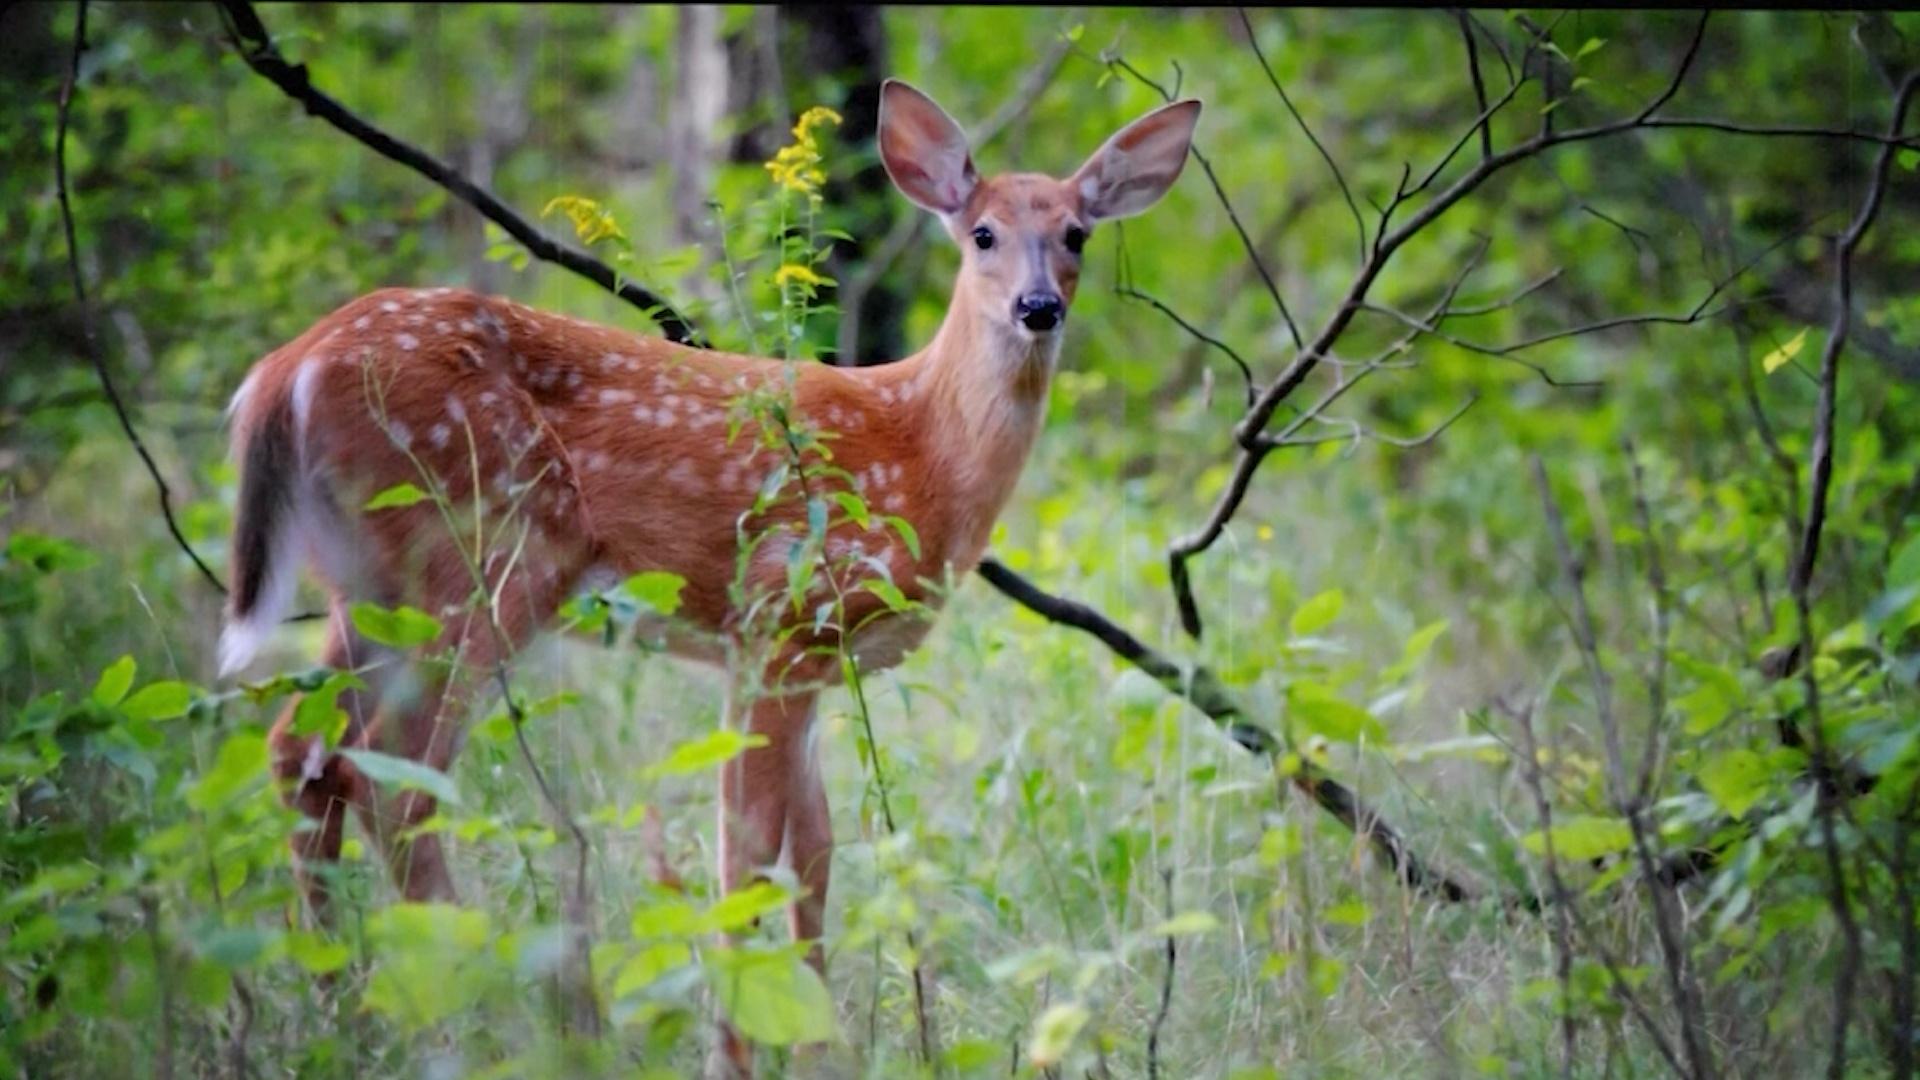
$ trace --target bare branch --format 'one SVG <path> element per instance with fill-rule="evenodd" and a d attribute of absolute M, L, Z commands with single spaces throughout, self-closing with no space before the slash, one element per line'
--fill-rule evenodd
<path fill-rule="evenodd" d="M 1302 337 L 1278 287 L 1219 179 L 1210 161 L 1195 143 L 1188 150 L 1201 167 L 1236 232 L 1249 259 L 1255 267 L 1291 336 L 1296 348 L 1303 347 Z M 1123 58 L 1115 55 L 1103 55 L 1102 62 L 1111 68 L 1117 68 L 1159 93 L 1168 103 L 1174 101 L 1174 95 L 1165 87 L 1141 73 Z"/>
<path fill-rule="evenodd" d="M 187 541 L 175 517 L 168 484 L 132 422 L 126 405 L 108 370 L 97 335 L 91 306 L 82 274 L 66 164 L 66 150 L 73 93 L 77 82 L 81 56 L 86 48 L 86 22 L 89 0 L 79 0 L 76 6 L 75 28 L 69 64 L 57 102 L 55 161 L 56 187 L 67 251 L 72 290 L 76 299 L 88 360 L 121 427 L 155 485 L 159 507 L 166 526 L 177 546 L 185 553 L 208 584 L 223 596 L 227 591 L 224 584 Z"/>
<path fill-rule="evenodd" d="M 1493 151 L 1487 95 L 1479 63 L 1477 46 L 1469 14 L 1463 9 L 1458 9 L 1455 13 L 1466 49 L 1469 74 L 1478 106 L 1483 117 L 1476 126 L 1480 137 L 1483 158 L 1490 157 Z"/>
<path fill-rule="evenodd" d="M 1256 391 L 1254 376 L 1248 364 L 1237 351 L 1220 339 L 1194 326 L 1165 303 L 1131 285 L 1120 285 L 1115 288 L 1120 295 L 1147 303 L 1169 318 L 1189 334 L 1207 345 L 1224 353 L 1239 368 L 1244 381 L 1246 405 L 1250 406 L 1255 399 Z"/>
<path fill-rule="evenodd" d="M 373 126 L 312 84 L 306 66 L 286 61 L 248 0 L 217 0 L 234 45 L 246 64 L 304 106 L 308 114 L 320 117 L 374 151 L 411 168 L 475 208 L 544 261 L 559 265 L 594 282 L 649 314 L 669 340 L 704 347 L 700 332 L 664 299 L 589 254 L 556 241 L 494 196 L 436 157 Z"/>
<path fill-rule="evenodd" d="M 1352 214 L 1356 226 L 1359 261 L 1366 261 L 1368 237 L 1367 229 L 1341 170 L 1325 147 L 1315 135 L 1296 107 L 1273 71 L 1259 45 L 1255 31 L 1244 8 L 1236 9 L 1247 36 L 1248 43 L 1265 75 L 1288 112 L 1324 161 Z"/>
<path fill-rule="evenodd" d="M 1594 688 L 1594 707 L 1601 726 L 1610 802 L 1626 821 L 1652 907 L 1655 930 L 1678 1019 L 1688 1075 L 1704 1080 L 1717 1072 L 1705 1036 L 1703 1014 L 1671 888 L 1660 882 L 1642 802 L 1630 792 L 1618 721 L 1614 707 L 1611 677 L 1601 659 L 1595 625 L 1586 597 L 1584 566 L 1571 547 L 1560 508 L 1555 500 L 1542 461 L 1536 454 L 1530 462 L 1554 545 L 1573 602 L 1569 626 Z"/>
<path fill-rule="evenodd" d="M 1247 752 L 1272 758 L 1280 755 L 1284 745 L 1268 729 L 1246 719 L 1242 706 L 1210 670 L 1202 666 L 1187 668 L 1155 650 L 1094 609 L 1082 603 L 1045 592 L 989 555 L 978 565 L 979 574 L 1010 599 L 1054 623 L 1073 627 L 1096 637 L 1113 652 L 1160 683 L 1168 691 L 1193 704 Z M 1405 885 L 1447 902 L 1469 902 L 1478 897 L 1472 889 L 1430 866 L 1413 851 L 1402 835 L 1353 791 L 1305 761 L 1289 781 L 1356 834 L 1367 839 Z M 1521 896 L 1506 903 L 1533 911 L 1540 908 L 1537 897 Z"/>

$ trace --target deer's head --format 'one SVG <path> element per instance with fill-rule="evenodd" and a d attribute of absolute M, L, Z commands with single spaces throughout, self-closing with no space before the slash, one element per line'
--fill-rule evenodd
<path fill-rule="evenodd" d="M 1033 173 L 1008 173 L 982 179 L 976 171 L 963 130 L 932 99 L 904 82 L 889 79 L 882 88 L 878 128 L 881 160 L 896 186 L 914 203 L 936 214 L 962 251 L 962 267 L 955 291 L 955 310 L 965 304 L 975 318 L 1032 343 L 1053 342 L 1063 324 L 1078 281 L 1082 248 L 1097 222 L 1140 214 L 1161 198 L 1181 174 L 1200 109 L 1198 100 L 1185 100 L 1161 107 L 1119 130 L 1066 179 Z"/>

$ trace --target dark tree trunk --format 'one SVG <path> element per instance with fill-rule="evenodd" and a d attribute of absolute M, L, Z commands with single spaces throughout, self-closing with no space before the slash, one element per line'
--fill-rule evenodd
<path fill-rule="evenodd" d="M 828 276 L 844 282 L 878 245 L 901 209 L 889 193 L 890 184 L 873 150 L 880 86 L 888 74 L 888 51 L 882 8 L 867 6 L 795 6 L 779 10 L 780 36 L 786 95 L 794 111 L 813 104 L 830 104 L 844 119 L 835 137 L 844 157 L 866 155 L 870 163 L 849 175 L 844 169 L 832 172 L 823 194 L 835 224 L 856 239 L 837 242 L 826 266 Z M 883 278 L 868 292 L 858 311 L 842 311 L 842 318 L 862 320 L 856 356 L 835 357 L 830 346 L 825 353 L 831 363 L 864 365 L 887 362 L 904 356 L 903 328 L 905 301 L 897 286 Z M 844 97 L 835 99 L 837 88 L 845 87 Z"/>

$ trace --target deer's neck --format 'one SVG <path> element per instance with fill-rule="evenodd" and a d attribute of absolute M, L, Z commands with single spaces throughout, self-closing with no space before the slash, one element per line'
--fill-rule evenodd
<path fill-rule="evenodd" d="M 983 551 L 994 521 L 1013 491 L 1043 421 L 1049 386 L 1058 359 L 1059 333 L 1036 339 L 1001 321 L 981 318 L 962 295 L 957 295 L 934 341 L 914 357 L 915 378 L 926 390 L 914 397 L 921 414 L 916 425 L 929 463 L 953 513 L 950 559 L 969 566 Z"/>

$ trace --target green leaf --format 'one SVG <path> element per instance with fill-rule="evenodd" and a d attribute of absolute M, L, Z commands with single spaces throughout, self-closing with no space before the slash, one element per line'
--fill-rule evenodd
<path fill-rule="evenodd" d="M 1920 532 L 1905 541 L 1891 558 L 1886 584 L 1889 592 L 1911 585 L 1920 585 Z"/>
<path fill-rule="evenodd" d="M 1768 352 L 1761 360 L 1764 373 L 1771 374 L 1794 359 L 1803 348 L 1808 331 L 1804 327 L 1799 333 L 1780 346 Z"/>
<path fill-rule="evenodd" d="M 912 525 L 903 518 L 896 515 L 888 515 L 885 519 L 887 523 L 897 531 L 906 545 L 912 558 L 918 561 L 921 557 L 921 544 L 917 532 Z"/>
<path fill-rule="evenodd" d="M 1574 816 L 1557 822 L 1550 831 L 1556 860 L 1583 862 L 1626 850 L 1632 843 L 1631 829 L 1624 819 L 1594 816 Z M 1522 846 L 1533 855 L 1544 855 L 1546 847 L 1546 838 L 1541 831 L 1535 830 L 1522 837 Z"/>
<path fill-rule="evenodd" d="M 186 683 L 175 681 L 163 681 L 150 684 L 120 703 L 121 712 L 132 720 L 162 720 L 175 718 L 185 714 L 192 702 L 192 688 Z"/>
<path fill-rule="evenodd" d="M 1206 911 L 1193 911 L 1181 913 L 1161 922 L 1152 928 L 1149 933 L 1152 937 L 1193 936 L 1208 933 L 1218 928 L 1220 923 L 1217 917 Z"/>
<path fill-rule="evenodd" d="M 224 805 L 266 777 L 268 754 L 265 737 L 259 733 L 241 732 L 230 737 L 222 744 L 213 764 L 188 792 L 187 801 L 192 808 L 203 811 L 215 809 Z"/>
<path fill-rule="evenodd" d="M 645 988 L 663 975 L 686 965 L 692 961 L 691 949 L 683 942 L 670 941 L 656 943 L 642 947 L 618 969 L 613 982 L 613 997 L 620 998 Z"/>
<path fill-rule="evenodd" d="M 855 492 L 840 491 L 833 494 L 834 498 L 852 521 L 862 529 L 866 529 L 870 522 L 870 512 L 863 498 Z"/>
<path fill-rule="evenodd" d="M 130 655 L 123 655 L 102 672 L 91 694 L 91 699 L 99 705 L 110 707 L 117 705 L 124 699 L 135 675 L 136 663 Z"/>
<path fill-rule="evenodd" d="M 334 744 L 347 719 L 343 711 L 337 707 L 337 699 L 340 693 L 348 689 L 366 689 L 366 684 L 350 671 L 337 671 L 328 676 L 320 688 L 303 696 L 296 707 L 292 734 L 304 736 L 322 733 L 327 733 L 329 745 Z"/>
<path fill-rule="evenodd" d="M 864 583 L 864 588 L 879 597 L 893 612 L 906 612 L 912 605 L 899 588 L 892 583 L 881 579 L 872 579 Z"/>
<path fill-rule="evenodd" d="M 1311 682 L 1297 682 L 1287 689 L 1287 698 L 1292 716 L 1309 730 L 1331 740 L 1354 743 L 1364 737 L 1371 743 L 1387 742 L 1387 733 L 1378 720 L 1365 710 L 1344 700 L 1324 685 Z"/>
<path fill-rule="evenodd" d="M 444 804 L 458 806 L 461 800 L 453 781 L 447 774 L 423 764 L 405 758 L 365 749 L 351 749 L 340 752 L 373 783 L 397 788 L 419 790 L 425 792 Z"/>
<path fill-rule="evenodd" d="M 418 609 L 404 605 L 390 610 L 370 602 L 357 602 L 350 607 L 351 621 L 358 632 L 374 642 L 397 648 L 410 648 L 433 641 L 441 634 L 443 627 L 439 620 Z"/>
<path fill-rule="evenodd" d="M 1051 1068 L 1060 1062 L 1090 1017 L 1089 1009 L 1076 1002 L 1063 1002 L 1051 1006 L 1036 1020 L 1030 1042 L 1029 1055 L 1030 1063 L 1039 1068 Z"/>
<path fill-rule="evenodd" d="M 428 494 L 413 484 L 404 482 L 388 488 L 378 493 L 364 505 L 363 509 L 370 511 L 410 506 L 428 498 Z"/>
<path fill-rule="evenodd" d="M 1576 62 L 1598 50 L 1606 43 L 1606 39 L 1594 37 L 1587 39 L 1571 58 Z"/>
<path fill-rule="evenodd" d="M 715 948 L 706 950 L 703 959 L 708 981 L 729 1021 L 745 1037 L 759 1043 L 783 1046 L 832 1040 L 839 1035 L 832 999 L 817 973 L 788 948 L 770 952 Z"/>
<path fill-rule="evenodd" d="M 1321 593 L 1306 601 L 1292 616 L 1289 626 L 1291 634 L 1296 637 L 1309 636 L 1333 623 L 1341 613 L 1344 603 L 1344 594 L 1342 590 L 1335 588 Z"/>
<path fill-rule="evenodd" d="M 713 905 L 703 916 L 703 928 L 710 931 L 721 932 L 740 930 L 759 918 L 785 907 L 793 896 L 786 890 L 770 882 L 760 881 L 746 887 L 734 890 Z"/>
<path fill-rule="evenodd" d="M 331 941 L 315 931 L 297 930 L 289 933 L 285 939 L 290 957 L 301 967 L 312 974 L 326 974 L 343 968 L 352 956 L 350 947 L 342 942 Z"/>
<path fill-rule="evenodd" d="M 1448 620 L 1440 619 L 1421 627 L 1410 636 L 1404 646 L 1401 658 L 1393 665 L 1381 674 L 1381 682 L 1394 683 L 1406 677 L 1420 664 L 1437 640 L 1448 628 Z"/>
<path fill-rule="evenodd" d="M 1703 790 L 1730 816 L 1740 819 L 1766 792 L 1772 772 L 1763 756 L 1746 749 L 1735 749 L 1713 755 L 1698 768 L 1697 777 Z"/>
<path fill-rule="evenodd" d="M 662 615 L 670 616 L 680 608 L 682 601 L 681 593 L 686 583 L 682 576 L 667 571 L 647 571 L 631 576 L 623 582 L 621 588 L 624 593 Z"/>
<path fill-rule="evenodd" d="M 680 743 L 664 760 L 644 770 L 644 775 L 649 778 L 697 773 L 723 764 L 749 749 L 768 745 L 770 740 L 765 735 L 744 733 L 731 729 L 718 729 L 707 735 Z"/>

